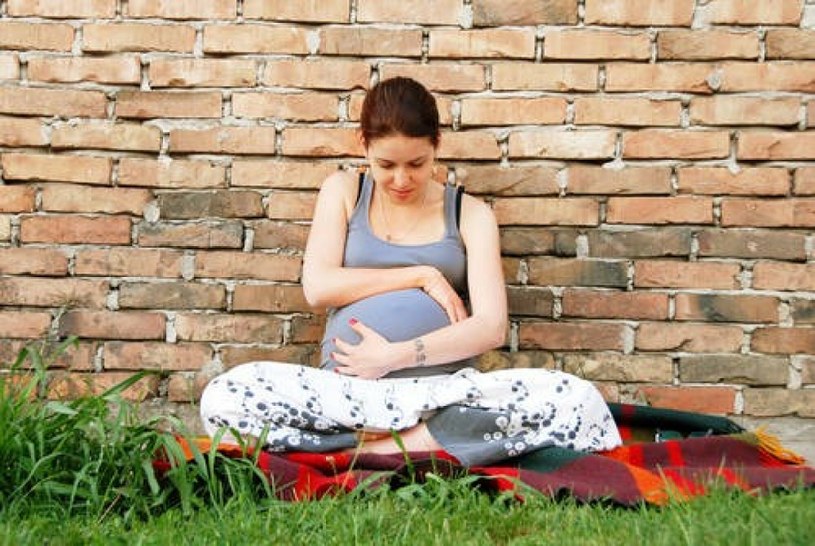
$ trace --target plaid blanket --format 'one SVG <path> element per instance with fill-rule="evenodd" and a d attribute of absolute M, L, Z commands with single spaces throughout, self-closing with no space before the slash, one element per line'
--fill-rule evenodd
<path fill-rule="evenodd" d="M 751 493 L 815 486 L 815 469 L 803 465 L 800 457 L 784 449 L 776 439 L 760 431 L 748 432 L 727 418 L 694 413 L 622 404 L 609 404 L 625 442 L 623 446 L 606 452 L 584 453 L 561 448 L 545 448 L 496 465 L 464 468 L 446 452 L 354 456 L 344 453 L 271 453 L 264 451 L 256 455 L 258 467 L 274 486 L 276 493 L 281 499 L 298 500 L 351 491 L 360 487 L 394 486 L 421 480 L 429 471 L 441 476 L 474 475 L 484 477 L 477 482 L 481 489 L 496 491 L 513 491 L 522 497 L 525 487 L 556 497 L 567 494 L 581 501 L 609 500 L 626 506 L 642 503 L 663 504 L 671 498 L 686 498 L 704 494 L 712 486 L 734 487 Z M 205 453 L 213 447 L 208 438 L 198 438 L 192 444 L 178 438 L 189 460 L 195 450 Z M 219 444 L 213 448 L 227 457 L 253 456 L 252 451 L 233 444 Z M 170 468 L 166 459 L 160 458 L 154 463 L 158 470 Z"/>

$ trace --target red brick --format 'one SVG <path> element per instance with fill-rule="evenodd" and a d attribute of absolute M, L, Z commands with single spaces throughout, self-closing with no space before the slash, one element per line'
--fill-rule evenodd
<path fill-rule="evenodd" d="M 174 321 L 179 340 L 224 342 L 231 343 L 279 343 L 282 339 L 282 329 L 284 324 L 282 320 L 268 315 L 253 315 L 245 314 L 237 315 L 215 314 L 179 314 Z"/>
<path fill-rule="evenodd" d="M 624 334 L 627 329 L 625 325 L 613 323 L 582 322 L 566 323 L 540 322 L 529 323 L 521 322 L 519 329 L 519 342 L 521 348 L 537 348 L 553 350 L 622 350 Z"/>
<path fill-rule="evenodd" d="M 739 135 L 737 156 L 739 159 L 754 160 L 797 159 L 815 159 L 815 131 L 807 132 L 746 131 L 742 131 Z"/>
<path fill-rule="evenodd" d="M 75 275 L 99 276 L 158 277 L 177 278 L 181 277 L 181 268 L 183 257 L 183 252 L 163 250 L 153 250 L 133 248 L 113 248 L 109 249 L 79 249 L 76 254 L 75 261 Z"/>
<path fill-rule="evenodd" d="M 159 152 L 161 144 L 161 130 L 157 127 L 132 124 L 108 124 L 65 125 L 54 128 L 52 135 L 52 147 L 57 148 L 87 148 L 116 150 L 149 151 Z"/>
<path fill-rule="evenodd" d="M 724 158 L 729 155 L 730 141 L 730 134 L 725 131 L 696 131 L 661 129 L 644 129 L 623 133 L 622 141 L 622 152 L 624 158 L 646 159 L 667 158 L 699 159 L 718 158 Z"/>
<path fill-rule="evenodd" d="M 794 195 L 815 195 L 815 167 L 800 167 L 795 170 L 794 185 Z"/>
<path fill-rule="evenodd" d="M 319 362 L 320 352 L 318 347 L 314 345 L 285 345 L 278 347 L 238 346 L 223 346 L 220 351 L 222 361 L 227 369 L 243 363 L 257 361 L 267 361 L 293 363 L 316 366 Z"/>
<path fill-rule="evenodd" d="M 691 250 L 691 230 L 687 228 L 659 228 L 626 229 L 617 231 L 593 230 L 588 233 L 588 255 L 592 257 L 668 257 L 672 256 L 689 257 Z"/>
<path fill-rule="evenodd" d="M 646 26 L 690 26 L 693 16 L 695 1 L 691 0 L 586 0 L 585 22 L 588 25 L 598 24 L 603 25 Z"/>
<path fill-rule="evenodd" d="M 139 58 L 133 55 L 99 58 L 53 57 L 29 57 L 27 74 L 29 79 L 33 81 L 78 83 L 87 82 L 92 82 L 112 84 L 138 84 L 141 79 L 141 64 Z"/>
<path fill-rule="evenodd" d="M 704 294 L 676 294 L 676 320 L 700 320 L 710 322 L 777 322 L 779 318 L 779 298 L 768 296 L 746 295 Z"/>
<path fill-rule="evenodd" d="M 801 366 L 801 377 L 803 384 L 815 384 L 815 357 L 800 357 L 798 360 Z"/>
<path fill-rule="evenodd" d="M 759 355 L 687 355 L 679 358 L 679 374 L 681 383 L 732 383 L 752 385 L 786 385 L 789 374 L 789 364 L 787 358 L 776 358 Z"/>
<path fill-rule="evenodd" d="M 296 189 L 318 189 L 324 180 L 331 174 L 337 170 L 337 165 L 324 162 L 300 161 L 239 160 L 232 163 L 231 186 L 236 187 L 254 187 Z"/>
<path fill-rule="evenodd" d="M 329 22 L 346 23 L 350 21 L 350 0 L 302 0 L 298 2 L 292 2 L 288 0 L 245 0 L 243 14 L 248 19 L 266 19 L 290 21 L 319 22 Z"/>
<path fill-rule="evenodd" d="M 9 15 L 17 17 L 28 17 L 37 16 L 51 18 L 113 18 L 116 14 L 116 0 L 8 0 L 7 10 Z"/>
<path fill-rule="evenodd" d="M 553 309 L 554 297 L 551 290 L 534 287 L 518 286 L 507 286 L 507 301 L 510 316 L 530 316 L 551 318 L 553 315 Z M 514 276 L 508 275 L 505 266 L 505 277 L 512 279 Z M 506 264 L 506 259 L 502 261 Z"/>
<path fill-rule="evenodd" d="M 815 291 L 815 264 L 794 264 L 764 261 L 760 261 L 753 267 L 753 288 L 760 289 L 802 291 Z"/>
<path fill-rule="evenodd" d="M 138 241 L 140 246 L 164 246 L 188 248 L 230 248 L 237 249 L 243 247 L 243 227 L 239 221 L 211 221 L 202 223 L 166 224 L 156 224 L 144 223 L 139 226 Z"/>
<path fill-rule="evenodd" d="M 209 25 L 204 27 L 203 34 L 203 49 L 205 53 L 225 54 L 246 53 L 289 54 L 309 54 L 309 49 L 307 41 L 308 32 L 301 28 L 294 27 L 270 26 L 258 24 L 237 24 L 235 25 Z"/>
<path fill-rule="evenodd" d="M 370 67 L 367 62 L 355 60 L 335 59 L 323 59 L 306 61 L 299 59 L 267 60 L 264 70 L 261 83 L 268 86 L 295 87 L 322 89 L 337 89 L 344 90 L 356 88 L 367 88 L 369 81 Z"/>
<path fill-rule="evenodd" d="M 398 30 L 348 26 L 350 27 L 330 27 L 320 29 L 320 40 L 319 53 L 325 55 L 366 56 L 410 57 L 420 57 L 422 53 L 422 31 L 417 29 Z"/>
<path fill-rule="evenodd" d="M 31 115 L 73 117 L 87 117 L 102 118 L 106 116 L 107 99 L 104 93 L 100 91 L 34 88 L 28 87 L 7 87 L 0 89 L 0 112 L 18 115 Z"/>
<path fill-rule="evenodd" d="M 473 26 L 532 25 L 547 25 L 574 24 L 578 22 L 578 0 L 550 0 L 544 3 L 525 0 L 474 0 L 471 2 L 473 13 Z"/>
<path fill-rule="evenodd" d="M 41 124 L 39 120 L 33 119 L 6 117 L 0 116 L 0 145 L 12 147 L 33 146 L 42 146 L 47 145 L 48 140 Z"/>
<path fill-rule="evenodd" d="M 289 127 L 283 130 L 282 154 L 290 156 L 326 157 L 348 156 L 360 156 L 364 154 L 355 129 L 347 128 L 329 128 Z"/>
<path fill-rule="evenodd" d="M 718 66 L 711 63 L 677 63 L 644 64 L 640 63 L 609 63 L 606 67 L 605 91 L 613 92 L 650 91 L 666 91 L 709 94 L 715 90 L 710 83 L 717 73 Z"/>
<path fill-rule="evenodd" d="M 559 91 L 594 91 L 598 89 L 598 78 L 599 70 L 596 65 L 575 63 L 534 63 L 512 62 L 499 62 L 492 65 L 492 89 L 498 91 L 524 90 Z"/>
<path fill-rule="evenodd" d="M 637 329 L 635 345 L 637 350 L 652 351 L 674 351 L 702 353 L 707 352 L 739 352 L 741 345 L 743 334 L 741 327 L 704 324 L 654 322 L 650 323 L 641 323 Z"/>
<path fill-rule="evenodd" d="M 715 97 L 707 97 L 693 98 L 690 107 L 691 122 L 695 124 L 708 125 L 797 125 L 800 111 L 800 100 L 796 98 L 773 98 L 769 99 L 750 97 L 719 96 Z"/>
<path fill-rule="evenodd" d="M 755 330 L 752 335 L 751 349 L 757 352 L 775 354 L 815 354 L 815 328 L 807 327 L 790 328 L 774 327 L 768 327 Z"/>
<path fill-rule="evenodd" d="M 13 362 L 21 349 L 26 345 L 39 353 L 47 364 L 49 369 L 53 370 L 57 368 L 75 371 L 89 371 L 93 370 L 94 361 L 98 346 L 96 342 L 78 342 L 69 346 L 65 351 L 58 355 L 55 354 L 56 342 L 44 342 L 40 336 L 40 341 L 33 343 L 20 340 L 0 341 L 0 362 Z M 30 369 L 33 364 L 29 358 L 23 364 L 24 369 Z"/>
<path fill-rule="evenodd" d="M 724 199 L 722 203 L 722 226 L 754 226 L 777 227 L 815 227 L 815 199 L 799 199 L 791 198 L 782 200 L 736 199 Z"/>
<path fill-rule="evenodd" d="M 468 193 L 475 194 L 487 194 L 499 196 L 558 195 L 559 190 L 557 179 L 557 170 L 553 168 L 536 166 L 503 167 L 490 165 L 468 165 L 456 168 L 456 179 L 458 183 L 465 186 Z"/>
<path fill-rule="evenodd" d="M 16 54 L 0 54 L 0 80 L 14 80 L 19 79 L 20 73 L 20 67 L 18 58 Z M 2 29 L 1 25 L 0 29 Z"/>
<path fill-rule="evenodd" d="M 411 23 L 433 25 L 457 25 L 462 14 L 462 3 L 458 0 L 405 0 L 401 2 L 383 2 L 376 0 L 357 0 L 357 22 L 387 22 L 404 24 Z"/>
<path fill-rule="evenodd" d="M 790 390 L 779 388 L 750 388 L 744 390 L 744 414 L 764 417 L 796 414 L 803 417 L 815 417 L 813 410 L 815 406 L 815 390 L 811 389 Z"/>
<path fill-rule="evenodd" d="M 533 350 L 517 351 L 509 352 L 505 350 L 493 350 L 481 355 L 476 362 L 476 368 L 484 372 L 502 369 L 529 368 L 546 369 L 553 370 L 557 367 L 552 353 L 547 351 Z"/>
<path fill-rule="evenodd" d="M 217 188 L 226 186 L 225 173 L 225 168 L 206 161 L 187 161 L 183 160 L 159 161 L 150 159 L 122 158 L 119 163 L 118 180 L 120 185 L 127 186 L 139 186 L 161 188 Z"/>
<path fill-rule="evenodd" d="M 108 292 L 108 285 L 107 281 L 101 281 L 67 278 L 11 277 L 0 278 L 0 305 L 47 307 L 74 306 L 101 308 L 105 306 Z"/>
<path fill-rule="evenodd" d="M 510 282 L 521 282 L 520 268 L 522 259 L 513 257 L 502 257 L 501 261 L 503 276 L 506 279 Z M 508 292 L 508 297 L 511 296 Z"/>
<path fill-rule="evenodd" d="M 145 207 L 152 199 L 152 193 L 146 190 L 115 188 L 102 188 L 86 187 L 73 184 L 49 184 L 42 189 L 42 210 L 47 211 L 122 214 L 142 215 Z"/>
<path fill-rule="evenodd" d="M 157 196 L 157 206 L 160 212 L 160 217 L 167 220 L 176 220 L 180 219 L 193 220 L 210 217 L 223 218 L 246 217 L 263 217 L 262 195 L 258 192 L 248 191 L 211 190 L 204 192 L 181 192 L 163 193 Z"/>
<path fill-rule="evenodd" d="M 801 19 L 802 0 L 776 0 L 761 2 L 751 2 L 743 0 L 718 0 L 708 5 L 705 20 L 711 24 L 758 25 L 798 25 Z"/>
<path fill-rule="evenodd" d="M 810 93 L 815 92 L 815 80 L 812 76 L 815 67 L 815 63 L 803 61 L 771 61 L 762 63 L 733 61 L 720 63 L 719 67 L 721 84 L 718 91 L 729 93 L 733 92 L 756 91 L 762 92 L 779 91 L 802 92 Z"/>
<path fill-rule="evenodd" d="M 621 169 L 616 169 L 597 167 L 574 166 L 567 169 L 567 193 L 574 194 L 594 194 L 609 195 L 632 194 L 671 194 L 671 172 L 669 168 L 657 167 L 629 167 Z"/>
<path fill-rule="evenodd" d="M 423 83 L 429 90 L 439 92 L 455 92 L 478 91 L 486 89 L 486 80 L 485 67 L 481 65 L 459 63 L 403 64 L 385 63 L 380 68 L 380 79 L 386 79 L 399 76 L 413 78 Z"/>
<path fill-rule="evenodd" d="M 164 0 L 128 0 L 126 16 L 137 18 L 143 17 L 150 18 L 177 19 L 228 19 L 236 17 L 237 9 L 237 0 L 174 0 L 170 1 Z"/>
<path fill-rule="evenodd" d="M 714 230 L 704 230 L 698 233 L 699 256 L 715 256 L 753 259 L 762 258 L 774 258 L 778 259 L 802 261 L 806 259 L 805 238 L 803 233 L 781 232 L 773 230 L 737 229 L 718 229 Z"/>
<path fill-rule="evenodd" d="M 14 50 L 34 50 L 71 51 L 74 39 L 74 28 L 68 24 L 63 24 L 38 22 L 26 22 L 3 20 L 0 24 L 0 48 Z"/>
<path fill-rule="evenodd" d="M 553 198 L 503 198 L 495 200 L 494 209 L 497 220 L 502 225 L 580 225 L 593 226 L 599 224 L 599 205 L 595 200 L 586 198 L 571 198 L 567 199 Z"/>
<path fill-rule="evenodd" d="M 0 213 L 8 213 L 31 212 L 35 210 L 36 188 L 32 186 L 3 186 L 3 190 L 0 194 Z"/>
<path fill-rule="evenodd" d="M 239 87 L 254 86 L 257 78 L 257 64 L 254 60 L 240 59 L 165 59 L 157 58 L 150 62 L 148 75 L 151 87 Z"/>
<path fill-rule="evenodd" d="M 740 268 L 739 264 L 729 263 L 705 262 L 690 262 L 659 260 L 635 262 L 634 286 L 640 288 L 692 288 L 715 289 L 738 289 Z"/>
<path fill-rule="evenodd" d="M 567 317 L 641 319 L 664 320 L 668 319 L 668 294 L 636 292 L 599 291 L 567 289 L 562 296 L 562 314 Z"/>
<path fill-rule="evenodd" d="M 646 404 L 654 407 L 715 414 L 730 414 L 734 412 L 736 389 L 731 387 L 695 387 L 683 386 L 679 387 L 657 386 L 639 386 L 638 391 L 644 396 Z"/>
<path fill-rule="evenodd" d="M 639 224 L 713 224 L 713 200 L 709 198 L 693 196 L 679 196 L 677 197 L 612 197 L 608 199 L 606 211 L 606 221 L 610 223 Z"/>
<path fill-rule="evenodd" d="M 151 51 L 170 52 L 192 52 L 196 41 L 196 29 L 190 25 L 180 24 L 114 23 L 116 24 L 83 24 L 82 51 L 105 52 L 147 52 Z"/>
<path fill-rule="evenodd" d="M 495 135 L 491 132 L 470 130 L 466 131 L 444 132 L 442 135 L 437 157 L 444 159 L 500 159 L 501 152 Z"/>
<path fill-rule="evenodd" d="M 61 317 L 59 330 L 61 335 L 76 335 L 80 337 L 120 340 L 157 339 L 164 339 L 166 319 L 163 314 L 146 312 L 77 311 L 71 310 Z"/>
<path fill-rule="evenodd" d="M 555 130 L 557 131 L 519 131 L 511 132 L 509 136 L 509 156 L 523 158 L 557 158 L 586 160 L 593 159 L 609 159 L 614 157 L 617 132 L 609 130 L 591 130 L 569 131 Z"/>
<path fill-rule="evenodd" d="M 598 59 L 621 59 L 648 60 L 650 56 L 651 45 L 649 35 L 643 31 L 635 34 L 606 30 L 565 29 L 549 31 L 545 34 L 543 55 L 545 59 L 591 60 Z"/>
<path fill-rule="evenodd" d="M 298 285 L 239 285 L 235 287 L 233 302 L 233 310 L 238 311 L 261 311 L 274 313 L 309 312 L 311 309 L 304 297 L 302 287 Z"/>
<path fill-rule="evenodd" d="M 323 337 L 325 329 L 326 319 L 326 315 L 322 314 L 313 314 L 310 316 L 294 316 L 291 320 L 290 342 L 295 343 L 319 343 Z"/>
<path fill-rule="evenodd" d="M 561 124 L 565 122 L 567 101 L 561 98 L 543 97 L 541 98 L 466 98 L 461 101 L 461 124 L 465 126 L 479 125 L 550 124 Z"/>
<path fill-rule="evenodd" d="M 668 30 L 659 32 L 657 36 L 657 59 L 678 60 L 691 60 L 750 59 L 757 59 L 759 55 L 759 34 L 754 31 L 747 32 L 722 29 L 696 29 L 692 30 Z"/>
<path fill-rule="evenodd" d="M 118 91 L 116 98 L 116 116 L 123 118 L 147 119 L 154 118 L 220 118 L 222 114 L 222 102 L 221 93 L 217 91 L 213 92 L 159 91 Z"/>
<path fill-rule="evenodd" d="M 191 406 L 197 403 L 200 399 L 204 389 L 211 378 L 210 373 L 203 373 L 191 374 L 188 372 L 170 374 L 167 384 L 167 401 L 172 402 L 184 403 Z"/>
<path fill-rule="evenodd" d="M 0 310 L 0 338 L 15 338 L 38 339 L 43 337 L 48 333 L 51 322 L 51 315 L 47 312 L 15 311 L 6 310 Z"/>
<path fill-rule="evenodd" d="M 270 219 L 307 220 L 312 218 L 316 202 L 317 194 L 310 192 L 288 192 L 274 191 L 269 196 L 267 215 Z"/>
<path fill-rule="evenodd" d="M 725 167 L 689 167 L 677 169 L 678 187 L 679 192 L 700 195 L 787 195 L 790 187 L 790 178 L 786 169 L 769 167 L 742 168 L 735 172 Z"/>
<path fill-rule="evenodd" d="M 339 101 L 337 95 L 322 93 L 303 93 L 291 94 L 260 92 L 248 92 L 244 93 L 233 93 L 232 98 L 233 113 L 236 117 L 255 118 L 272 118 L 303 121 L 336 121 L 338 117 Z"/>
<path fill-rule="evenodd" d="M 229 252 L 200 252 L 196 254 L 195 274 L 196 278 L 231 278 L 257 280 L 298 281 L 300 277 L 301 259 L 295 256 L 254 252 L 255 253 Z"/>
<path fill-rule="evenodd" d="M 528 282 L 533 285 L 570 286 L 589 286 L 619 288 L 625 288 L 628 284 L 628 278 L 627 263 L 623 261 L 599 260 L 565 259 L 542 257 L 528 259 Z"/>
<path fill-rule="evenodd" d="M 131 219 L 127 217 L 91 217 L 72 215 L 54 215 L 50 216 L 39 216 L 25 217 L 21 219 L 21 242 L 26 243 L 42 242 L 47 243 L 80 244 L 100 244 L 125 245 L 130 243 Z"/>
<path fill-rule="evenodd" d="M 813 52 L 815 49 L 815 31 L 808 29 L 768 29 L 765 37 L 766 45 L 766 59 L 795 59 L 810 60 L 814 58 Z"/>
<path fill-rule="evenodd" d="M 671 382 L 673 377 L 671 357 L 659 355 L 623 355 L 611 353 L 592 353 L 590 354 L 577 354 L 565 355 L 563 359 L 564 371 L 577 375 L 582 378 L 595 381 L 600 380 L 626 382 Z"/>
<path fill-rule="evenodd" d="M 211 360 L 213 351 L 208 344 L 190 343 L 171 344 L 159 342 L 132 342 L 110 341 L 103 344 L 104 361 L 103 366 L 105 370 L 200 370 L 202 366 Z"/>
<path fill-rule="evenodd" d="M 48 399 L 73 399 L 85 396 L 98 396 L 132 377 L 131 373 L 108 372 L 103 374 L 87 373 L 78 373 L 62 374 L 55 377 L 49 382 L 47 395 Z M 123 391 L 121 395 L 124 400 L 132 402 L 139 402 L 157 394 L 159 387 L 159 378 L 156 374 L 141 378 L 134 384 Z"/>
<path fill-rule="evenodd" d="M 209 129 L 175 129 L 170 132 L 170 148 L 171 152 L 202 153 L 249 154 L 275 154 L 276 148 L 276 129 L 272 127 L 220 127 Z"/>
<path fill-rule="evenodd" d="M 191 283 L 187 282 L 123 282 L 119 288 L 118 302 L 122 309 L 213 309 L 222 310 L 226 308 L 226 290 L 223 285 Z"/>
<path fill-rule="evenodd" d="M 682 107 L 681 102 L 676 100 L 657 100 L 634 98 L 594 97 L 577 97 L 574 102 L 575 114 L 574 123 L 578 125 L 584 124 L 593 125 L 648 126 L 679 126 Z"/>
<path fill-rule="evenodd" d="M 789 302 L 790 306 L 790 314 L 795 325 L 798 326 L 806 324 L 815 324 L 815 300 L 804 299 L 800 298 L 791 298 Z"/>
<path fill-rule="evenodd" d="M 32 180 L 74 182 L 90 184 L 109 185 L 112 168 L 112 160 L 108 158 L 84 156 L 75 156 L 42 154 L 6 153 L 0 159 L 2 164 L 3 176 L 6 180 Z"/>
<path fill-rule="evenodd" d="M 28 248 L 0 247 L 0 273 L 5 274 L 18 275 L 65 276 L 68 272 L 68 257 L 62 250 L 43 248 Z"/>
<path fill-rule="evenodd" d="M 253 225 L 254 233 L 254 248 L 273 249 L 283 248 L 290 249 L 304 250 L 308 234 L 308 226 L 286 222 L 276 222 L 264 221 Z"/>
<path fill-rule="evenodd" d="M 429 57 L 458 58 L 521 58 L 532 59 L 535 55 L 535 29 L 490 29 L 468 30 L 453 29 L 433 30 L 429 31 Z"/>

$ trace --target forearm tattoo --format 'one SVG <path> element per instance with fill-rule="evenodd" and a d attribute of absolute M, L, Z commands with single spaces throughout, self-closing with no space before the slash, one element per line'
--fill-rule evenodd
<path fill-rule="evenodd" d="M 416 359 L 416 366 L 421 367 L 426 366 L 427 360 L 425 345 L 422 338 L 421 337 L 414 339 L 414 344 Z"/>

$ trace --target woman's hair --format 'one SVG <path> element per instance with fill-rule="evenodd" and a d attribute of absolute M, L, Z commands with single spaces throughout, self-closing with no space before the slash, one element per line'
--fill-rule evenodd
<path fill-rule="evenodd" d="M 438 110 L 434 97 L 423 85 L 412 79 L 404 77 L 394 77 L 379 82 L 368 91 L 363 102 L 361 114 L 361 129 L 363 141 L 367 145 L 375 139 L 396 134 L 400 134 L 410 137 L 428 137 L 434 146 L 438 146 L 440 135 Z"/>

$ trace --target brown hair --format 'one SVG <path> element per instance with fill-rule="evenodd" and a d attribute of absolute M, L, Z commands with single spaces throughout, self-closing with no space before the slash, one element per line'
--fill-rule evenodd
<path fill-rule="evenodd" d="M 361 127 L 362 137 L 366 145 L 378 138 L 398 134 L 410 137 L 428 137 L 434 146 L 438 146 L 440 135 L 438 110 L 434 97 L 424 86 L 415 80 L 404 77 L 394 77 L 379 82 L 368 91 L 363 102 L 361 114 Z"/>

